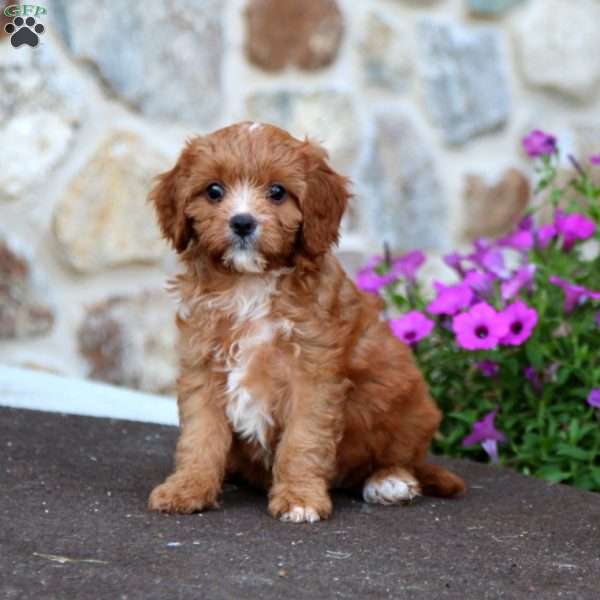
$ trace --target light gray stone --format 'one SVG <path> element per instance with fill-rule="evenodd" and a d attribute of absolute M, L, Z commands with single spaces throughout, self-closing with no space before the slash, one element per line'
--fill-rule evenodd
<path fill-rule="evenodd" d="M 500 16 L 507 12 L 510 9 L 523 1 L 524 0 L 467 0 L 468 7 L 471 13 L 475 15 L 490 16 Z"/>
<path fill-rule="evenodd" d="M 149 116 L 176 120 L 198 125 L 209 125 L 219 113 L 222 102 L 221 66 L 223 50 L 222 11 L 224 3 L 220 0 L 181 0 L 146 2 L 131 2 L 127 0 L 55 0 L 50 14 L 54 14 L 63 36 L 74 55 L 95 64 L 105 80 L 117 94 Z"/>
<path fill-rule="evenodd" d="M 421 8 L 424 6 L 430 6 L 436 4 L 440 2 L 440 0 L 391 0 L 399 4 L 412 5 L 416 7 Z"/>
<path fill-rule="evenodd" d="M 499 34 L 490 28 L 473 28 L 442 20 L 427 18 L 421 20 L 418 27 L 421 52 L 421 69 L 425 84 L 427 108 L 437 124 L 443 129 L 446 141 L 450 144 L 462 144 L 475 136 L 498 128 L 504 125 L 508 118 L 510 109 L 509 92 L 500 50 Z"/>
<path fill-rule="evenodd" d="M 21 242 L 10 238 L 5 234 L 0 234 L 0 339 L 21 338 L 39 335 L 46 333 L 52 328 L 54 321 L 54 311 L 48 302 L 47 282 L 33 262 L 30 254 Z"/>
<path fill-rule="evenodd" d="M 549 88 L 581 100 L 590 100 L 597 90 L 597 85 L 600 79 L 600 37 L 597 26 L 600 22 L 600 2 L 592 0 L 533 0 L 522 16 L 515 24 L 515 33 L 519 59 L 524 78 L 532 86 Z"/>
<path fill-rule="evenodd" d="M 367 262 L 370 256 L 364 252 L 360 252 L 355 250 L 337 250 L 335 253 L 342 266 L 348 275 L 352 278 L 356 276 L 358 272 Z"/>
<path fill-rule="evenodd" d="M 73 139 L 81 115 L 81 101 L 85 95 L 81 84 L 58 59 L 50 43 L 46 42 L 34 50 L 27 48 L 14 49 L 6 40 L 0 43 L 0 201 L 15 200 L 27 194 L 36 183 L 43 183 L 53 170 L 65 157 Z"/>
<path fill-rule="evenodd" d="M 361 185 L 358 202 L 368 218 L 371 238 L 390 243 L 394 250 L 407 250 L 415 248 L 445 249 L 447 245 L 447 207 L 438 180 L 432 154 L 412 119 L 406 113 L 386 111 L 376 115 L 375 132 L 366 160 L 361 171 Z"/>
<path fill-rule="evenodd" d="M 275 92 L 258 92 L 247 99 L 247 118 L 258 121 L 271 123 L 290 131 L 294 135 L 300 138 L 308 135 L 311 139 L 323 143 L 330 153 L 333 166 L 347 172 L 351 170 L 356 158 L 360 136 L 355 109 L 349 94 L 333 90 L 323 90 L 307 93 L 283 90 Z"/>
<path fill-rule="evenodd" d="M 575 152 L 579 161 L 588 172 L 595 184 L 600 186 L 600 166 L 590 164 L 590 157 L 595 156 L 600 156 L 600 116 L 596 120 L 593 119 L 586 123 L 581 122 L 576 124 L 573 128 L 575 147 Z"/>
<path fill-rule="evenodd" d="M 166 253 L 166 245 L 160 238 L 152 208 L 146 200 L 153 176 L 167 168 L 167 161 L 135 134 L 116 131 L 107 136 L 99 145 L 95 153 L 69 183 L 54 211 L 53 222 L 54 235 L 64 258 L 69 265 L 80 272 L 92 273 L 107 268 L 135 262 L 156 262 Z"/>
<path fill-rule="evenodd" d="M 410 36 L 407 28 L 399 27 L 388 20 L 380 12 L 372 11 L 366 17 L 364 31 L 358 48 L 363 70 L 363 76 L 366 83 L 372 86 L 397 91 L 405 90 L 409 86 L 412 70 L 412 58 L 408 49 L 406 41 Z"/>
<path fill-rule="evenodd" d="M 116 296 L 89 307 L 78 331 L 78 343 L 80 352 L 88 364 L 88 377 L 110 383 L 157 393 L 170 393 L 174 391 L 177 372 L 177 332 L 174 320 L 174 304 L 163 291 L 148 291 L 137 295 L 125 297 Z"/>

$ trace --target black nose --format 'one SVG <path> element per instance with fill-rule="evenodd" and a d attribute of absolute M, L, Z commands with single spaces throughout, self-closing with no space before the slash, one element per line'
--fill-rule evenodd
<path fill-rule="evenodd" d="M 257 225 L 256 221 L 252 215 L 248 214 L 238 214 L 231 218 L 229 223 L 232 230 L 235 234 L 241 237 L 246 237 L 252 234 L 255 230 Z"/>

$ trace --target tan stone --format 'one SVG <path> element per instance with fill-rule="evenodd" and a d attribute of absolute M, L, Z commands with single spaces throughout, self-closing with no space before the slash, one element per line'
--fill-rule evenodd
<path fill-rule="evenodd" d="M 35 273 L 34 264 L 27 252 L 20 248 L 16 240 L 0 239 L 0 338 L 22 338 L 46 333 L 52 328 L 54 321 L 54 312 L 47 300 L 47 292 L 41 282 L 39 273 Z"/>
<path fill-rule="evenodd" d="M 78 271 L 89 273 L 112 267 L 135 262 L 156 262 L 166 251 L 166 245 L 161 240 L 152 209 L 146 200 L 153 176 L 168 167 L 165 159 L 134 134 L 122 132 L 114 132 L 101 143 L 93 156 L 70 182 L 54 212 L 53 231 L 63 256 L 68 264 Z"/>
<path fill-rule="evenodd" d="M 463 222 L 462 233 L 466 239 L 472 240 L 481 237 L 496 237 L 508 231 L 518 222 L 529 202 L 531 195 L 529 180 L 523 173 L 514 168 L 506 171 L 498 182 L 490 185 L 483 177 L 476 175 L 466 175 L 463 200 Z"/>
<path fill-rule="evenodd" d="M 246 54 L 250 62 L 268 71 L 277 71 L 291 65 L 307 70 L 314 70 L 327 66 L 335 61 L 344 31 L 343 17 L 336 0 L 313 0 L 300 2 L 296 0 L 250 0 L 246 12 Z"/>
<path fill-rule="evenodd" d="M 170 393 L 174 391 L 177 372 L 177 332 L 174 320 L 175 306 L 164 291 L 148 291 L 131 297 L 112 297 L 89 308 L 78 330 L 79 349 L 89 366 L 88 377 L 110 383 L 157 393 Z"/>

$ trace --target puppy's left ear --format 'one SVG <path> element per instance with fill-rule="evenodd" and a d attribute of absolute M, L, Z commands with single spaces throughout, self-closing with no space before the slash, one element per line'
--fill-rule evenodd
<path fill-rule="evenodd" d="M 351 195 L 348 190 L 349 184 L 349 179 L 335 172 L 328 163 L 328 155 L 325 149 L 307 140 L 303 147 L 306 163 L 306 188 L 301 203 L 303 213 L 302 240 L 304 248 L 309 256 L 315 257 L 328 251 L 332 245 L 338 242 L 340 223 Z"/>

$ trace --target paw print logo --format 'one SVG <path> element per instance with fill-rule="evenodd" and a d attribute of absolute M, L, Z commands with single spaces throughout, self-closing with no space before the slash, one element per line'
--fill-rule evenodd
<path fill-rule="evenodd" d="M 16 17 L 13 21 L 5 26 L 5 32 L 11 35 L 10 39 L 12 46 L 16 48 L 24 44 L 34 47 L 38 45 L 39 41 L 39 35 L 43 34 L 45 30 L 44 26 L 41 24 L 36 24 L 36 20 L 32 17 L 28 17 L 25 21 L 22 17 Z"/>

